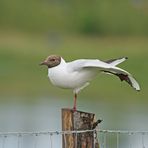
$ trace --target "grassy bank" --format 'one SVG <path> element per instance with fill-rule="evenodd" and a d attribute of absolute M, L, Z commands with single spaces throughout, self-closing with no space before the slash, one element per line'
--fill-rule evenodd
<path fill-rule="evenodd" d="M 57 54 L 61 55 L 68 61 L 73 60 L 79 58 L 98 58 L 103 60 L 125 56 L 129 57 L 128 61 L 127 61 L 119 66 L 127 70 L 133 74 L 141 84 L 142 90 L 140 93 L 135 92 L 127 85 L 124 82 L 122 83 L 115 77 L 102 74 L 95 79 L 90 86 L 85 89 L 80 95 L 83 98 L 87 97 L 88 98 L 92 97 L 101 99 L 106 101 L 111 99 L 116 101 L 119 98 L 124 98 L 123 102 L 124 101 L 129 100 L 135 100 L 140 102 L 140 98 L 147 102 L 147 95 L 148 97 L 147 88 L 147 78 L 148 72 L 147 68 L 148 48 L 148 38 L 142 37 L 104 37 L 90 36 L 74 35 L 70 35 L 54 34 L 56 35 L 39 34 L 31 35 L 23 33 L 10 32 L 6 33 L 6 32 L 0 35 L 0 77 L 0 92 L 1 96 L 0 99 L 2 100 L 4 96 L 9 97 L 17 96 L 24 97 L 54 96 L 65 96 L 72 97 L 71 91 L 68 91 L 53 87 L 49 82 L 47 76 L 47 69 L 38 65 L 44 58 L 51 54 Z"/>

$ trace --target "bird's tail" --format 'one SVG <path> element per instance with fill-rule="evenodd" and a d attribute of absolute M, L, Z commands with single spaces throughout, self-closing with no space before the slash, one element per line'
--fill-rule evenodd
<path fill-rule="evenodd" d="M 123 62 L 129 58 L 125 57 L 122 57 L 124 58 L 113 59 L 109 59 L 111 60 L 103 61 L 113 66 L 115 66 Z"/>

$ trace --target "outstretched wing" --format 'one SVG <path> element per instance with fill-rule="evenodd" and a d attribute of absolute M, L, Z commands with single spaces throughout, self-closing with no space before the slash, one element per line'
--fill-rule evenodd
<path fill-rule="evenodd" d="M 79 71 L 83 69 L 84 68 L 89 68 L 87 67 L 92 68 L 94 68 L 92 67 L 97 68 L 101 70 L 105 68 L 110 68 L 111 66 L 111 65 L 102 61 L 95 59 L 97 60 L 82 59 L 78 60 L 77 60 L 67 63 L 68 69 L 71 71 Z"/>
<path fill-rule="evenodd" d="M 127 83 L 138 91 L 140 90 L 140 87 L 138 83 L 132 75 L 128 72 L 122 69 L 117 67 L 112 64 L 112 62 L 105 62 L 98 60 L 88 60 L 83 59 L 81 60 L 77 60 L 69 63 L 68 65 L 70 70 L 73 71 L 78 71 L 88 68 L 96 68 L 94 69 L 98 68 L 101 72 L 109 73 L 115 75 L 119 77 L 121 81 L 126 81 Z M 115 63 L 115 60 L 112 61 Z"/>

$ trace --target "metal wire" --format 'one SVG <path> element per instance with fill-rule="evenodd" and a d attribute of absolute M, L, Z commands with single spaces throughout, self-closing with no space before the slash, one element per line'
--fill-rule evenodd
<path fill-rule="evenodd" d="M 95 143 L 98 139 L 97 135 L 101 135 L 102 136 L 99 136 L 103 138 L 99 139 L 99 143 L 101 147 L 102 148 L 110 148 L 112 147 L 110 144 L 113 140 L 114 139 L 116 140 L 116 146 L 113 147 L 119 148 L 123 147 L 121 146 L 119 146 L 123 143 L 122 141 L 123 135 L 127 136 L 128 140 L 129 141 L 126 141 L 127 146 L 125 147 L 130 148 L 139 148 L 138 146 L 136 147 L 136 142 L 139 142 L 141 146 L 139 147 L 141 148 L 145 148 L 148 147 L 148 139 L 146 140 L 147 135 L 148 137 L 148 131 L 131 131 L 113 130 L 100 130 L 92 129 L 94 130 L 90 130 L 72 131 L 51 131 L 45 132 L 47 131 L 37 132 L 2 132 L 0 133 L 1 145 L 2 148 L 6 148 L 8 144 L 11 145 L 7 142 L 9 142 L 9 138 L 14 137 L 18 138 L 17 139 L 17 148 L 23 148 L 24 142 L 23 144 L 24 137 L 29 136 L 27 137 L 33 136 L 33 148 L 39 148 L 39 145 L 37 145 L 41 142 L 39 140 L 43 135 L 49 137 L 49 140 L 47 145 L 50 145 L 47 147 L 54 148 L 55 148 L 55 143 L 54 136 L 57 135 L 58 135 L 59 139 L 61 138 L 61 135 L 63 135 L 63 140 L 65 148 L 66 148 L 68 143 L 67 138 L 68 135 L 74 135 L 75 139 L 74 143 L 75 147 L 76 148 L 78 143 L 77 144 L 78 136 L 79 134 L 88 132 L 93 133 L 94 138 L 94 142 L 93 147 L 95 148 Z M 137 139 L 135 140 L 134 134 L 135 135 Z M 112 137 L 114 136 L 114 138 Z"/>
<path fill-rule="evenodd" d="M 132 139 L 131 141 L 132 135 L 134 133 L 129 133 L 129 148 L 132 148 Z"/>
<path fill-rule="evenodd" d="M 53 145 L 52 142 L 52 138 L 53 134 L 51 132 L 50 135 L 50 148 L 54 148 L 51 146 Z"/>
<path fill-rule="evenodd" d="M 32 136 L 39 135 L 51 135 L 49 134 L 56 135 L 70 134 L 74 134 L 78 133 L 77 134 L 81 133 L 92 132 L 96 131 L 100 133 L 112 133 L 116 134 L 114 133 L 123 134 L 133 135 L 136 134 L 142 134 L 140 135 L 144 134 L 142 135 L 148 134 L 148 131 L 131 131 L 115 130 L 98 130 L 94 129 L 92 130 L 87 130 L 71 131 L 49 131 L 33 132 L 0 132 L 0 136 L 7 136 L 5 137 L 10 136 L 16 136 L 16 137 L 20 136 L 24 136 L 28 135 Z"/>
<path fill-rule="evenodd" d="M 144 139 L 144 134 L 142 134 L 142 148 L 145 148 Z"/>
<path fill-rule="evenodd" d="M 75 148 L 77 148 L 77 135 L 78 135 L 76 131 L 75 136 Z"/>
<path fill-rule="evenodd" d="M 5 146 L 5 142 L 7 137 L 5 135 L 1 137 L 3 138 L 2 141 L 2 148 L 6 147 Z"/>
<path fill-rule="evenodd" d="M 106 148 L 106 132 L 103 132 L 103 136 L 104 134 L 103 139 L 103 148 Z"/>
<path fill-rule="evenodd" d="M 117 139 L 117 148 L 119 148 L 119 133 L 116 133 Z"/>
<path fill-rule="evenodd" d="M 18 141 L 17 145 L 19 146 L 16 147 L 21 148 L 21 144 L 22 136 L 20 135 L 18 135 Z"/>
<path fill-rule="evenodd" d="M 37 148 L 37 140 L 38 134 L 35 134 L 34 137 L 34 148 Z"/>

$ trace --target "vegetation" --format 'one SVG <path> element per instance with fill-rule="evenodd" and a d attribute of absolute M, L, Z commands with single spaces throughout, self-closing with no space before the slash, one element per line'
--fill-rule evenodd
<path fill-rule="evenodd" d="M 118 100 L 118 98 L 124 98 L 123 102 L 127 99 L 140 101 L 142 99 L 147 101 L 147 58 L 148 50 L 147 52 L 148 45 L 147 38 L 127 37 L 106 37 L 102 38 L 98 37 L 89 37 L 72 35 L 70 36 L 66 35 L 61 37 L 58 47 L 53 49 L 45 36 L 27 36 L 23 34 L 15 34 L 15 36 L 13 32 L 12 37 L 10 34 L 4 38 L 4 36 L 0 37 L 3 41 L 0 44 L 0 60 L 1 58 L 0 67 L 0 79 L 1 83 L 0 87 L 1 93 L 1 99 L 8 97 L 17 96 L 24 98 L 31 97 L 48 96 L 65 96 L 72 97 L 72 92 L 67 90 L 63 90 L 55 87 L 50 84 L 47 77 L 47 67 L 40 67 L 39 64 L 46 57 L 51 54 L 57 54 L 61 55 L 68 61 L 73 60 L 79 58 L 98 58 L 104 60 L 111 58 L 115 58 L 124 56 L 128 56 L 130 59 L 119 66 L 127 70 L 133 74 L 141 84 L 142 90 L 140 93 L 135 91 L 123 82 L 121 84 L 117 77 L 106 75 L 101 75 L 96 78 L 94 82 L 83 91 L 79 94 L 83 99 L 84 97 L 91 98 L 99 98 L 103 100 Z"/>
<path fill-rule="evenodd" d="M 121 65 L 120 66 L 132 73 L 141 84 L 142 90 L 140 93 L 134 92 L 128 85 L 119 82 L 117 78 L 109 76 L 101 75 L 95 79 L 96 80 L 79 95 L 83 98 L 99 98 L 107 101 L 111 99 L 117 102 L 121 97 L 120 101 L 124 101 L 130 99 L 131 101 L 136 100 L 138 103 L 142 99 L 147 102 L 147 70 L 148 40 L 147 36 L 148 32 L 147 28 L 148 24 L 148 12 L 147 10 L 148 4 L 146 0 L 123 0 L 125 1 L 114 0 L 86 1 L 70 0 L 72 1 L 62 0 L 46 0 L 42 1 L 36 0 L 27 1 L 19 0 L 1 0 L 0 3 L 0 70 L 0 95 L 0 99 L 7 98 L 12 98 L 18 96 L 22 98 L 45 96 L 72 96 L 71 92 L 53 87 L 48 81 L 47 74 L 47 69 L 38 65 L 45 57 L 51 54 L 58 54 L 63 56 L 68 61 L 80 58 L 98 58 L 103 60 L 105 59 L 128 56 L 129 60 Z"/>
<path fill-rule="evenodd" d="M 73 0 L 69 1 L 65 0 L 45 0 L 41 1 L 37 0 L 25 1 L 21 0 L 1 0 L 0 5 L 0 24 L 1 28 L 5 28 L 6 29 L 10 28 L 32 32 L 47 32 L 55 30 L 61 31 L 82 33 L 86 34 L 109 35 L 148 35 L 148 29 L 147 31 L 148 21 L 148 2 L 145 0 L 123 0 L 125 1 L 119 0 L 104 0 L 94 1 L 84 0 L 86 1 Z"/>

